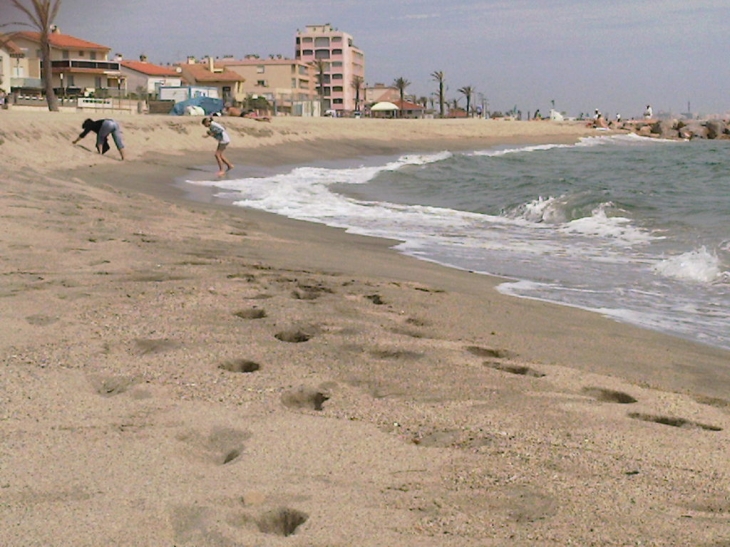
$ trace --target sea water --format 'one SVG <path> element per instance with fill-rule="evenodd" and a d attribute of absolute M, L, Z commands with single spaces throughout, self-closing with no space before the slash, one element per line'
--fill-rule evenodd
<path fill-rule="evenodd" d="M 730 141 L 667 141 L 624 135 L 585 138 L 573 145 L 505 146 L 481 150 L 362 158 L 353 161 L 292 166 L 280 171 L 243 172 L 243 178 L 188 182 L 214 187 L 217 196 L 235 205 L 263 210 L 293 218 L 344 228 L 351 232 L 400 240 L 397 251 L 452 267 L 505 277 L 498 290 L 517 297 L 538 299 L 586 309 L 629 323 L 730 350 Z"/>

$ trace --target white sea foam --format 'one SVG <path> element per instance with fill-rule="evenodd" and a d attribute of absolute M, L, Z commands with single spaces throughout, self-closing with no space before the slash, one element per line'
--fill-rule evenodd
<path fill-rule="evenodd" d="M 726 284 L 730 283 L 730 274 L 722 264 L 730 250 L 730 243 L 710 245 L 723 259 L 703 248 L 684 253 L 686 230 L 674 230 L 680 223 L 661 215 L 665 206 L 675 207 L 677 187 L 666 187 L 663 168 L 674 161 L 675 150 L 668 150 L 655 162 L 658 140 L 631 135 L 605 136 L 585 138 L 575 145 L 540 145 L 476 152 L 451 163 L 452 152 L 406 155 L 391 161 L 345 168 L 303 167 L 269 177 L 191 182 L 220 189 L 219 195 L 238 205 L 338 227 L 356 233 L 400 240 L 399 251 L 449 266 L 524 280 L 499 287 L 501 291 L 521 297 L 542 299 L 591 310 L 628 322 L 702 339 L 729 348 Z M 615 157 L 628 158 L 647 168 L 638 183 L 614 174 L 609 162 Z M 490 158 L 522 152 L 529 154 L 515 163 Z M 522 205 L 500 212 L 501 206 L 522 201 Z M 707 309 L 698 303 L 717 302 L 718 309 Z M 645 153 L 634 153 L 631 147 L 647 147 Z M 590 165 L 580 161 L 590 155 Z M 596 161 L 596 175 L 590 171 Z"/>
<path fill-rule="evenodd" d="M 613 203 L 607 202 L 600 205 L 593 210 L 591 216 L 573 220 L 560 227 L 561 232 L 567 234 L 579 234 L 583 236 L 591 236 L 610 239 L 615 243 L 630 246 L 647 243 L 657 238 L 632 224 L 632 219 L 618 216 L 608 216 L 606 212 L 607 208 L 612 207 Z"/>
<path fill-rule="evenodd" d="M 664 259 L 653 267 L 653 271 L 658 274 L 667 277 L 675 279 L 705 283 L 711 283 L 719 279 L 723 276 L 720 266 L 720 261 L 717 255 L 708 251 L 705 247 L 704 247 L 672 257 Z"/>

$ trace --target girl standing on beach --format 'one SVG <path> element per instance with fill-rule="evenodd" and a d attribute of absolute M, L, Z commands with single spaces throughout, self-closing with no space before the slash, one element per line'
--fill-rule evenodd
<path fill-rule="evenodd" d="M 214 121 L 209 116 L 202 119 L 202 124 L 208 129 L 204 137 L 212 136 L 214 138 L 218 141 L 215 157 L 219 167 L 218 176 L 223 176 L 227 170 L 231 170 L 234 166 L 224 157 L 224 152 L 230 142 L 230 138 L 224 127 L 219 123 Z M 224 171 L 224 164 L 228 168 Z"/>

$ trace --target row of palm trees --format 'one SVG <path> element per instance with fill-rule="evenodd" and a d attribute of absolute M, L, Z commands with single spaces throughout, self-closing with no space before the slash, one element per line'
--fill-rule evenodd
<path fill-rule="evenodd" d="M 436 82 L 438 86 L 435 95 L 438 102 L 440 117 L 444 117 L 447 103 L 445 95 L 445 76 L 443 71 L 436 71 L 431 74 L 431 78 Z M 397 77 L 392 84 L 399 92 L 400 103 L 401 107 L 405 102 L 405 98 L 406 90 L 411 83 L 409 80 L 403 77 Z M 467 115 L 471 112 L 472 100 L 476 91 L 473 86 L 468 85 L 456 90 L 466 98 L 466 109 Z M 356 93 L 356 105 L 360 104 L 360 91 L 363 85 L 364 81 L 361 76 L 354 76 L 351 83 Z M 430 101 L 433 107 L 433 100 L 426 97 L 421 97 L 415 101 L 426 109 Z M 455 108 L 458 108 L 458 98 L 452 103 Z"/>

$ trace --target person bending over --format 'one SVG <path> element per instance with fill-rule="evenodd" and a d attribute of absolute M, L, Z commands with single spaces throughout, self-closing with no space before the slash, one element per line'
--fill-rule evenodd
<path fill-rule="evenodd" d="M 85 137 L 89 132 L 93 132 L 97 133 L 96 146 L 97 151 L 101 154 L 105 154 L 110 148 L 107 138 L 111 135 L 123 161 L 125 159 L 123 138 L 121 129 L 118 123 L 112 119 L 104 119 L 96 120 L 86 119 L 82 125 L 83 132 L 72 142 L 75 144 Z"/>

